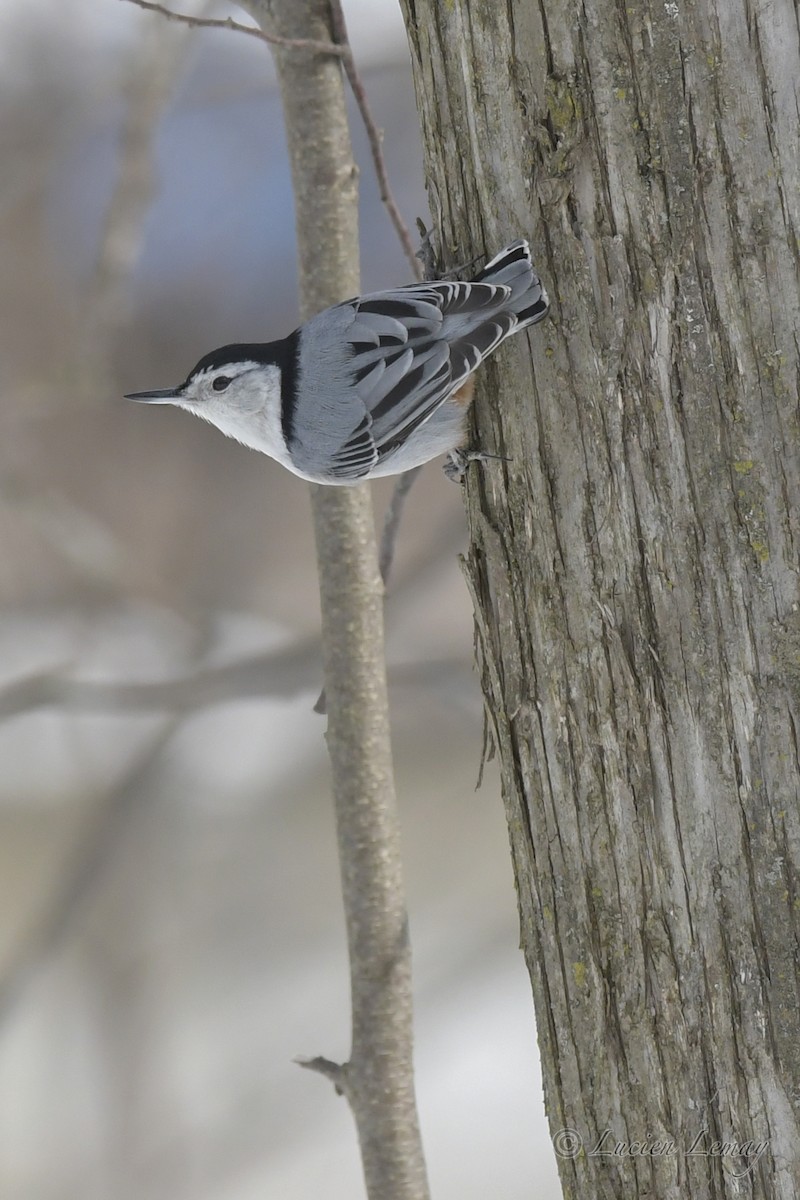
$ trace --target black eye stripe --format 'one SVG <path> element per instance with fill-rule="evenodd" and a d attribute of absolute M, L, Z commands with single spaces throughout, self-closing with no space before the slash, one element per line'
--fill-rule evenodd
<path fill-rule="evenodd" d="M 213 380 L 212 385 L 213 390 L 220 392 L 225 391 L 232 381 L 231 378 L 224 376 L 218 376 Z"/>

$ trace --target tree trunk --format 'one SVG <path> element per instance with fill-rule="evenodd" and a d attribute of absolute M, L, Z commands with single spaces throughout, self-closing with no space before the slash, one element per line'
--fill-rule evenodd
<path fill-rule="evenodd" d="M 665 3 L 547 0 L 404 0 L 424 136 L 431 205 L 449 266 L 527 234 L 553 302 L 552 322 L 512 341 L 485 372 L 476 411 L 476 442 L 508 459 L 470 468 L 467 493 L 472 543 L 467 563 L 490 731 L 499 754 L 521 914 L 522 942 L 532 980 L 549 1118 L 566 1196 L 679 1198 L 800 1197 L 800 815 L 798 808 L 800 689 L 798 390 L 800 374 L 798 26 L 792 0 L 682 0 Z"/>

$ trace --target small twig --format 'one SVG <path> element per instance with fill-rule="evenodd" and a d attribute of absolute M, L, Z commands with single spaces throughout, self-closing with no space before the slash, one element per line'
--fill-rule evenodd
<path fill-rule="evenodd" d="M 331 55 L 344 59 L 350 51 L 348 46 L 316 39 L 296 38 L 288 38 L 266 33 L 260 28 L 245 25 L 235 21 L 231 18 L 218 19 L 199 17 L 177 12 L 150 0 L 126 0 L 144 10 L 154 12 L 174 21 L 183 23 L 195 28 L 210 28 L 231 30 L 252 36 L 269 45 L 276 45 L 288 48 L 299 49 Z"/>
<path fill-rule="evenodd" d="M 420 238 L 420 246 L 415 255 L 420 265 L 423 280 L 429 281 L 438 279 L 442 277 L 441 271 L 438 266 L 438 261 L 433 245 L 433 231 L 427 229 L 425 224 L 421 218 L 417 217 L 416 222 L 417 228 Z"/>
<path fill-rule="evenodd" d="M 387 586 L 394 558 L 397 535 L 407 496 L 421 468 L 415 467 L 399 476 L 396 482 L 392 496 L 384 518 L 379 551 L 379 568 L 384 587 Z"/>
<path fill-rule="evenodd" d="M 382 135 L 373 118 L 363 82 L 359 73 L 349 40 L 341 0 L 330 0 L 333 35 L 336 42 L 343 50 L 342 63 L 367 134 L 379 188 L 380 198 L 387 210 L 416 280 L 423 280 L 421 266 L 414 248 L 409 231 L 401 215 L 390 186 L 382 144 Z"/>
<path fill-rule="evenodd" d="M 379 548 L 379 572 L 384 588 L 387 588 L 395 553 L 397 536 L 407 496 L 421 468 L 416 467 L 400 475 L 397 479 L 384 519 Z M 313 707 L 313 712 L 324 716 L 327 712 L 326 691 L 323 687 Z"/>
<path fill-rule="evenodd" d="M 416 280 L 423 280 L 422 265 L 413 246 L 409 231 L 401 215 L 390 186 L 382 144 L 382 136 L 374 121 L 364 86 L 350 44 L 341 0 L 330 0 L 333 35 L 337 43 L 346 48 L 342 63 L 367 134 L 378 184 L 380 197 L 386 208 Z M 383 585 L 387 586 L 394 557 L 397 536 L 406 498 L 419 472 L 418 467 L 401 475 L 397 481 L 384 521 L 379 550 L 379 568 Z M 324 711 L 324 689 L 315 705 L 315 711 Z"/>
<path fill-rule="evenodd" d="M 346 1065 L 339 1064 L 322 1056 L 317 1056 L 313 1058 L 295 1057 L 293 1061 L 301 1067 L 318 1073 L 330 1080 L 333 1085 L 337 1095 L 346 1095 L 346 1082 L 347 1078 Z"/>

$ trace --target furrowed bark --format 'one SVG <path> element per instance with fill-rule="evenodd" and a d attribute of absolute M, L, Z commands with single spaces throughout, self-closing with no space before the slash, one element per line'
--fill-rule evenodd
<path fill-rule="evenodd" d="M 368 1194 L 372 1200 L 426 1200 L 428 1192 L 413 1084 L 411 965 L 389 730 L 383 635 L 383 593 L 378 568 L 371 498 L 367 487 L 311 488 L 321 591 L 324 670 L 328 717 L 327 739 L 331 763 L 351 968 L 352 1008 L 352 1048 L 349 1062 L 340 1067 L 321 1059 L 307 1063 L 332 1078 L 348 1099 L 357 1124 Z M 301 307 L 303 318 L 358 292 L 357 174 L 350 145 L 340 59 L 303 50 L 275 48 L 295 191 Z M 253 0 L 247 6 L 266 31 L 284 36 L 332 40 L 329 0 Z"/>
<path fill-rule="evenodd" d="M 800 893 L 798 578 L 800 471 L 798 463 L 800 161 L 798 157 L 798 24 L 792 0 L 691 0 L 665 4 L 508 0 L 404 0 L 423 129 L 431 203 L 450 263 L 526 234 L 554 302 L 552 323 L 511 341 L 486 373 L 476 416 L 478 443 L 513 460 L 470 469 L 467 493 L 472 541 L 467 567 L 490 727 L 498 748 L 520 906 L 522 941 L 532 981 L 550 1121 L 566 1196 L 794 1200 L 800 1195 Z"/>

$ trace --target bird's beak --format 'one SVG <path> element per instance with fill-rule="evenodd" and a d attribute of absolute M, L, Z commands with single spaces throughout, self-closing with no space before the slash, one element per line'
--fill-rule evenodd
<path fill-rule="evenodd" d="M 139 402 L 159 403 L 163 404 L 172 402 L 178 398 L 180 393 L 180 389 L 174 388 L 169 389 L 155 390 L 130 394 L 126 394 L 124 398 Z"/>

